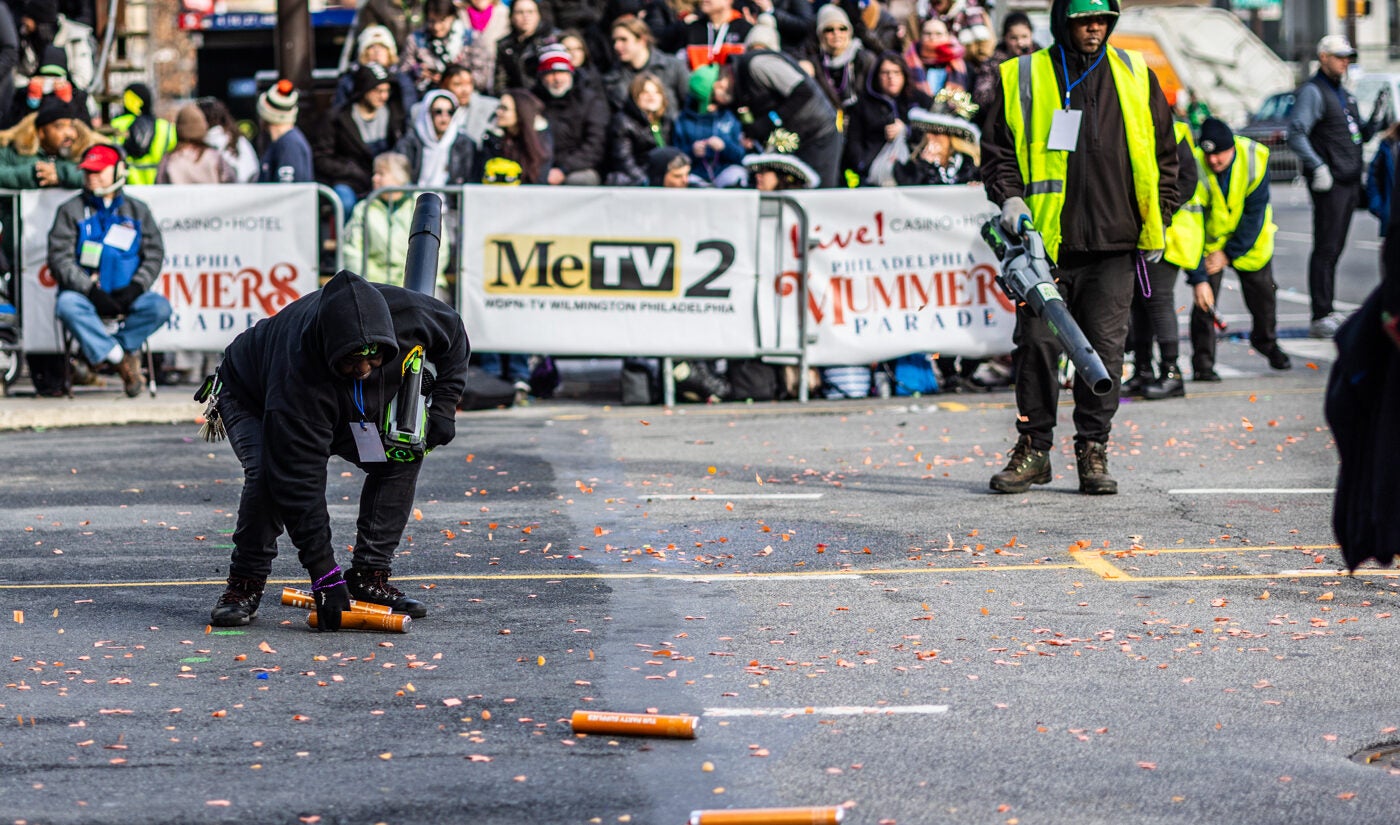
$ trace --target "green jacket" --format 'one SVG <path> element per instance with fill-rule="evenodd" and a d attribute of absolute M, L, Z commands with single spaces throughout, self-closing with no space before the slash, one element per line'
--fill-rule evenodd
<path fill-rule="evenodd" d="M 35 175 L 35 164 L 42 161 L 51 161 L 55 163 L 59 179 L 58 187 L 65 188 L 80 189 L 83 185 L 83 173 L 73 161 L 40 155 L 21 155 L 11 146 L 2 146 L 0 150 L 0 189 L 35 189 L 40 188 Z"/>
<path fill-rule="evenodd" d="M 412 224 L 414 199 L 406 195 L 391 204 L 379 198 L 362 200 L 356 204 L 345 227 L 343 249 L 343 267 L 373 282 L 386 283 L 402 287 L 404 283 L 404 266 Z M 446 288 L 445 273 L 449 259 L 448 246 L 445 242 L 438 257 L 437 286 Z"/>

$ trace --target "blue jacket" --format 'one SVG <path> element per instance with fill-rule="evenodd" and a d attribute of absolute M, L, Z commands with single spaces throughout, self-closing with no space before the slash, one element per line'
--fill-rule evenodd
<path fill-rule="evenodd" d="M 712 183 L 720 170 L 727 166 L 741 163 L 745 153 L 741 142 L 742 126 L 736 115 L 729 110 L 723 109 L 712 112 L 699 113 L 688 107 L 677 116 L 673 129 L 672 144 L 692 159 L 692 173 Z M 708 151 L 703 159 L 694 155 L 693 146 L 696 141 L 706 139 L 712 136 L 719 136 L 725 145 L 718 157 Z"/>
<path fill-rule="evenodd" d="M 1379 233 L 1384 238 L 1391 214 L 1391 194 L 1396 183 L 1397 153 L 1397 145 L 1400 139 L 1384 139 L 1380 144 L 1369 166 L 1366 178 L 1366 189 L 1368 200 L 1368 209 L 1380 222 Z"/>

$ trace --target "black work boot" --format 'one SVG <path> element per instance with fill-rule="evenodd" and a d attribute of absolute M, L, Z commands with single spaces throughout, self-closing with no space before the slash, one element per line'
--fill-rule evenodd
<path fill-rule="evenodd" d="M 1111 495 L 1117 493 L 1117 482 L 1108 473 L 1108 464 L 1106 450 L 1106 444 L 1098 442 L 1078 442 L 1076 446 L 1077 465 L 1080 485 L 1079 489 L 1081 493 L 1093 495 Z"/>
<path fill-rule="evenodd" d="M 1148 400 L 1160 400 L 1170 398 L 1185 398 L 1184 381 L 1181 371 L 1174 362 L 1166 366 L 1161 378 L 1147 385 L 1142 392 L 1143 397 Z"/>
<path fill-rule="evenodd" d="M 408 597 L 395 587 L 389 583 L 390 571 L 366 569 L 353 566 L 346 578 L 352 599 L 388 606 L 396 613 L 403 613 L 415 619 L 427 616 L 427 606 L 421 602 Z"/>
<path fill-rule="evenodd" d="M 1150 368 L 1135 368 L 1134 375 L 1120 385 L 1120 397 L 1141 397 L 1148 386 L 1154 382 L 1154 377 Z"/>
<path fill-rule="evenodd" d="M 247 626 L 256 615 L 265 585 L 265 580 L 244 578 L 231 576 L 227 580 L 227 588 L 221 596 L 211 612 L 211 624 L 221 627 Z"/>
<path fill-rule="evenodd" d="M 1005 493 L 1024 493 L 1034 484 L 1048 484 L 1052 477 L 1048 451 L 1035 449 L 1031 444 L 1029 436 L 1022 435 L 1013 449 L 1006 467 L 991 478 L 989 487 L 995 491 Z"/>

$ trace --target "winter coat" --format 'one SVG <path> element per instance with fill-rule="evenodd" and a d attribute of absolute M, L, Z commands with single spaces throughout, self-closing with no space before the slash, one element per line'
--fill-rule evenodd
<path fill-rule="evenodd" d="M 887 142 L 885 132 L 886 126 L 898 120 L 908 124 L 910 109 L 917 107 L 928 108 L 932 99 L 913 84 L 907 81 L 901 96 L 893 98 L 878 90 L 878 61 L 866 77 L 861 95 L 849 112 L 845 127 L 845 167 L 854 171 L 864 180 L 872 162 Z"/>
<path fill-rule="evenodd" d="M 742 125 L 734 113 L 724 109 L 702 113 L 688 107 L 679 115 L 674 124 L 672 138 L 673 145 L 691 157 L 692 174 L 712 183 L 716 176 L 724 167 L 741 163 L 745 153 L 742 141 Z M 725 144 L 718 157 L 708 148 L 704 156 L 698 156 L 693 152 L 695 142 L 717 135 Z"/>
<path fill-rule="evenodd" d="M 531 177 L 528 170 L 522 170 L 524 184 L 546 184 L 548 172 L 553 165 L 554 153 L 553 133 L 546 120 L 540 118 L 535 125 L 536 133 L 544 152 L 536 175 Z M 521 162 L 510 139 L 502 132 L 495 128 L 487 132 L 483 140 L 481 154 L 483 167 L 491 158 L 502 157 Z"/>
<path fill-rule="evenodd" d="M 382 198 L 365 199 L 356 204 L 345 227 L 343 257 L 345 266 L 370 281 L 402 286 L 404 281 L 404 266 L 412 225 L 415 198 L 407 195 L 388 202 Z M 437 271 L 439 287 L 446 288 L 445 274 L 450 256 L 442 253 L 438 258 Z"/>
<path fill-rule="evenodd" d="M 660 79 L 667 98 L 667 111 L 677 113 L 685 103 L 688 95 L 689 71 L 684 62 L 674 56 L 665 54 L 653 46 L 648 60 L 641 69 L 635 69 L 630 64 L 619 62 L 604 76 L 605 91 L 613 111 L 622 111 L 630 98 L 630 86 L 637 75 L 645 73 L 653 74 Z"/>
<path fill-rule="evenodd" d="M 87 294 L 92 285 L 92 273 L 106 271 L 107 255 L 112 254 L 129 259 L 121 263 L 130 274 L 128 280 L 124 272 L 120 283 L 107 285 L 115 289 L 130 283 L 138 284 L 148 292 L 160 274 L 164 252 L 163 236 L 148 206 L 143 202 L 119 192 L 110 204 L 84 192 L 63 203 L 57 211 L 48 237 L 47 260 L 50 271 L 61 289 Z M 105 212 L 105 224 L 124 223 L 137 229 L 139 238 L 124 255 L 112 247 L 103 246 L 104 265 L 93 271 L 79 264 L 80 224 L 93 217 L 102 217 Z"/>
<path fill-rule="evenodd" d="M 353 103 L 333 111 L 329 122 L 317 130 L 314 146 L 314 158 L 317 180 L 329 186 L 344 184 L 350 186 L 359 197 L 371 191 L 374 156 L 361 136 L 352 114 Z M 395 146 L 406 128 L 404 111 L 392 97 L 389 103 L 389 123 L 386 137 L 389 147 Z"/>
<path fill-rule="evenodd" d="M 328 459 L 334 454 L 356 463 L 359 456 L 351 432 L 353 422 L 368 421 L 374 428 L 400 387 L 402 359 L 419 345 L 436 370 L 429 418 L 455 420 L 455 406 L 465 386 L 469 347 L 460 315 L 435 297 L 384 284 L 374 284 L 343 270 L 321 289 L 304 295 L 237 336 L 224 352 L 219 374 L 224 388 L 240 408 L 261 419 L 264 439 L 262 465 L 267 488 L 276 490 L 277 513 L 305 566 L 331 562 L 333 551 L 326 500 Z M 363 416 L 352 399 L 353 382 L 340 376 L 333 367 L 340 358 L 370 343 L 379 345 L 385 363 L 363 381 Z"/>
<path fill-rule="evenodd" d="M 157 169 L 156 184 L 216 184 L 237 182 L 235 170 L 221 152 L 208 146 L 199 147 L 182 143 L 163 157 Z"/>
<path fill-rule="evenodd" d="M 553 165 L 567 174 L 589 169 L 602 173 L 606 152 L 610 116 L 607 104 L 602 96 L 587 89 L 576 86 L 559 99 L 547 94 L 543 99 L 544 113 L 553 134 Z"/>
<path fill-rule="evenodd" d="M 34 169 L 34 163 L 42 161 L 55 163 L 59 179 L 58 187 L 78 189 L 83 186 L 83 175 L 72 158 L 78 158 L 92 145 L 103 142 L 100 135 L 79 120 L 74 121 L 77 137 L 66 158 L 51 156 L 44 152 L 35 124 L 37 112 L 26 117 L 13 127 L 0 132 L 0 189 L 30 189 L 39 188 Z"/>
<path fill-rule="evenodd" d="M 453 186 L 465 183 L 479 183 L 481 162 L 478 156 L 478 147 L 465 132 L 459 132 L 453 142 L 448 165 L 448 176 L 447 185 Z M 415 129 L 408 128 L 395 146 L 394 151 L 407 157 L 412 175 L 412 180 L 417 181 L 420 176 L 423 157 L 423 140 Z"/>
<path fill-rule="evenodd" d="M 1369 166 L 1366 178 L 1366 186 L 1368 209 L 1370 213 L 1378 218 L 1380 223 L 1379 233 L 1384 238 L 1392 213 L 1391 195 L 1396 184 L 1400 179 L 1397 175 L 1397 164 L 1400 145 L 1400 138 L 1389 138 L 1381 141 Z"/>
<path fill-rule="evenodd" d="M 673 132 L 673 120 L 668 114 L 654 127 L 633 102 L 629 101 L 626 107 L 612 117 L 609 133 L 609 173 L 606 180 L 607 185 L 644 185 L 647 181 L 646 167 L 648 154 L 654 149 L 670 145 Z"/>
<path fill-rule="evenodd" d="M 498 96 L 508 89 L 515 88 L 535 89 L 537 82 L 537 70 L 540 53 L 547 46 L 558 43 L 559 32 L 542 22 L 534 34 L 522 39 L 513 30 L 497 42 L 495 77 L 492 92 Z"/>

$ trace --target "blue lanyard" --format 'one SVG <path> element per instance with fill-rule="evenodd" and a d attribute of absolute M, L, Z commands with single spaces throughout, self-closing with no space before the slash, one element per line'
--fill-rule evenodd
<path fill-rule="evenodd" d="M 361 417 L 361 422 L 364 422 L 366 416 L 364 404 L 363 384 L 363 380 L 357 380 L 352 391 L 352 400 L 359 412 Z"/>
<path fill-rule="evenodd" d="M 1098 57 L 1080 77 L 1072 83 L 1070 83 L 1068 70 L 1067 59 L 1063 46 L 1061 44 L 1060 49 L 1062 60 L 1062 68 L 1064 72 L 1066 88 L 1064 94 L 1064 106 L 1067 111 L 1070 107 L 1070 92 L 1086 78 L 1102 61 L 1106 53 L 1106 46 L 1102 48 Z"/>

